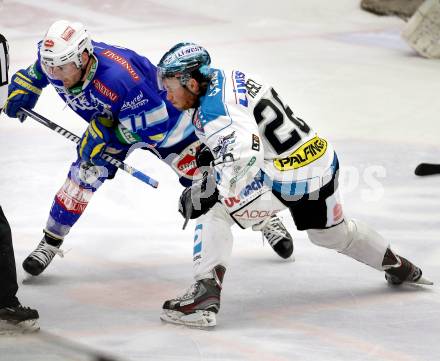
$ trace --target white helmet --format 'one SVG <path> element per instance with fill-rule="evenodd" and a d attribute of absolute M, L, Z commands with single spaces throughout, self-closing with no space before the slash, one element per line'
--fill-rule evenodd
<path fill-rule="evenodd" d="M 81 56 L 84 50 L 87 50 L 90 55 L 93 53 L 93 46 L 89 35 L 85 27 L 82 23 L 63 20 L 59 20 L 52 24 L 48 30 L 43 40 L 40 51 L 41 62 L 47 66 L 60 66 L 72 62 L 74 62 L 79 69 L 83 64 Z"/>

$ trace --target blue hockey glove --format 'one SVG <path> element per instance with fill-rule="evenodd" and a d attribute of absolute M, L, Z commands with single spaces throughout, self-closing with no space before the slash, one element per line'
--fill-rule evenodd
<path fill-rule="evenodd" d="M 91 120 L 87 129 L 83 135 L 77 149 L 79 157 L 83 160 L 101 166 L 106 164 L 107 162 L 101 158 L 111 138 L 111 134 L 112 130 L 111 125 L 111 120 L 103 117 L 98 117 Z"/>
<path fill-rule="evenodd" d="M 33 83 L 32 79 L 24 75 L 22 71 L 19 71 L 14 74 L 8 88 L 8 97 L 5 104 L 4 111 L 10 118 L 18 118 L 22 122 L 25 120 L 26 116 L 20 109 L 22 107 L 28 109 L 32 109 L 35 105 L 42 91 L 42 89 L 36 86 Z"/>

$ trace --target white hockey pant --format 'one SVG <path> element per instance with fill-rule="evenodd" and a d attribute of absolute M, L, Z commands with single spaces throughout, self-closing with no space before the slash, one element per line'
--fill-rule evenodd
<path fill-rule="evenodd" d="M 364 223 L 357 220 L 352 219 L 344 221 L 336 226 L 325 229 L 311 229 L 307 230 L 308 236 L 313 244 L 335 250 L 350 257 L 368 265 L 378 270 L 383 270 L 382 264 L 384 256 L 389 244 L 383 237 Z"/>
<path fill-rule="evenodd" d="M 233 239 L 232 236 L 231 227 L 234 223 L 222 204 L 216 202 L 216 205 L 205 214 L 201 216 L 197 219 L 197 223 L 195 231 L 194 241 L 193 264 L 194 276 L 196 280 L 213 277 L 213 270 L 216 265 L 223 265 L 226 269 L 231 256 Z"/>
<path fill-rule="evenodd" d="M 231 216 L 235 218 L 235 221 L 244 228 L 250 227 L 263 221 L 281 210 L 286 208 L 268 189 L 264 194 L 247 205 L 242 207 L 239 211 L 232 215 L 230 214 L 231 209 L 218 202 L 217 204 L 204 215 L 200 216 L 197 220 L 194 239 L 193 265 L 194 269 L 194 276 L 196 280 L 212 277 L 212 271 L 216 265 L 221 265 L 227 268 L 231 256 L 233 239 L 232 236 L 231 227 L 235 223 Z"/>

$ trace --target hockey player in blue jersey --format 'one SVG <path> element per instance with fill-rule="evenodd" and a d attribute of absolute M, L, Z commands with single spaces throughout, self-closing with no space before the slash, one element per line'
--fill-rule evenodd
<path fill-rule="evenodd" d="M 166 93 L 158 88 L 156 68 L 148 59 L 128 49 L 93 41 L 83 24 L 61 20 L 52 25 L 38 46 L 38 60 L 27 69 L 17 71 L 12 78 L 4 111 L 9 117 L 18 117 L 22 121 L 26 118 L 20 109 L 34 107 L 44 87 L 51 84 L 65 103 L 89 124 L 77 149 L 78 157 L 72 164 L 65 183 L 55 196 L 46 225 L 43 238 L 36 249 L 23 262 L 24 271 L 36 276 L 45 270 L 56 254 L 64 255 L 60 247 L 64 238 L 83 213 L 93 194 L 106 179 L 112 179 L 118 169 L 102 160 L 101 155 L 105 152 L 123 161 L 133 145 L 141 145 L 169 164 L 177 173 L 183 186 L 189 186 L 197 173 L 195 154 L 200 145 L 191 122 L 191 112 L 179 112 L 166 99 Z M 283 258 L 289 257 L 293 250 L 292 239 L 276 216 L 261 229 L 275 251 Z"/>

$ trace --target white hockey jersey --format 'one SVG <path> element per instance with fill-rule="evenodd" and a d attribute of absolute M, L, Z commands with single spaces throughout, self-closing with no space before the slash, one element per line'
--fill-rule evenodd
<path fill-rule="evenodd" d="M 272 187 L 283 194 L 305 194 L 315 191 L 331 180 L 337 162 L 332 145 L 321 138 L 301 119 L 295 116 L 289 106 L 282 101 L 276 91 L 258 77 L 237 70 L 227 71 L 212 69 L 212 79 L 206 93 L 200 100 L 200 105 L 193 118 L 196 133 L 202 142 L 208 146 L 214 156 L 215 171 L 218 188 L 226 206 L 236 209 L 254 199 L 266 189 Z"/>

